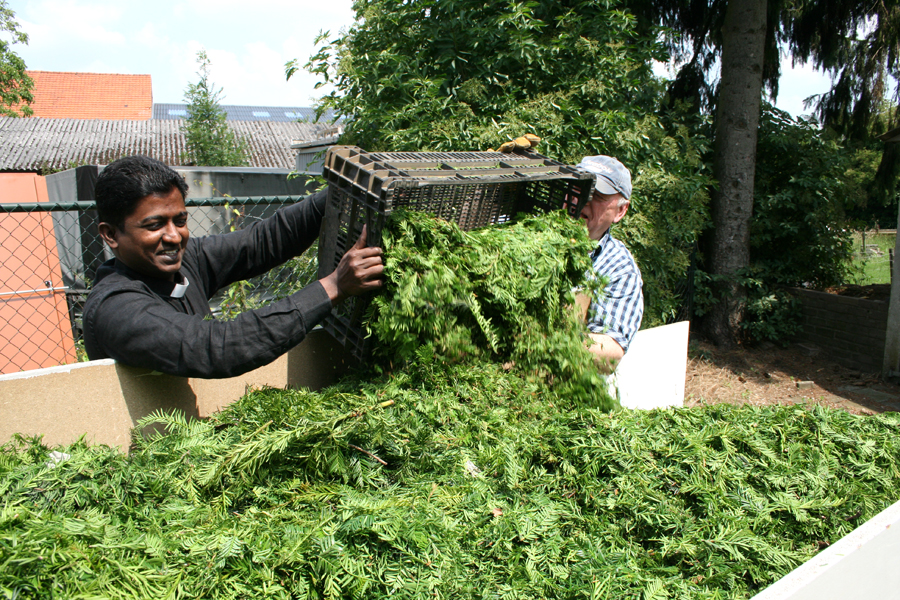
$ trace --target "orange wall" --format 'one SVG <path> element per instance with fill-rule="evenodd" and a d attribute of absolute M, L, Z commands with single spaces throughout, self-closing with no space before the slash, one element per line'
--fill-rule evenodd
<path fill-rule="evenodd" d="M 76 356 L 58 255 L 51 212 L 36 213 L 0 213 L 0 373 L 9 373 L 76 362 Z M 34 174 L 0 174 L 0 202 L 8 203 L 48 202 L 48 195 L 44 178 Z M 29 291 L 49 288 L 59 288 L 55 291 Z"/>

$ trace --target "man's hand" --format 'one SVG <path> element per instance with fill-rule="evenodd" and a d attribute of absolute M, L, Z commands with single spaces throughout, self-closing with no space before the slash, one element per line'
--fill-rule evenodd
<path fill-rule="evenodd" d="M 345 254 L 334 271 L 323 279 L 319 280 L 334 305 L 351 296 L 355 296 L 367 291 L 381 287 L 383 283 L 382 276 L 383 272 L 382 249 L 378 247 L 366 248 L 366 238 L 367 230 L 364 226 L 359 239 Z"/>

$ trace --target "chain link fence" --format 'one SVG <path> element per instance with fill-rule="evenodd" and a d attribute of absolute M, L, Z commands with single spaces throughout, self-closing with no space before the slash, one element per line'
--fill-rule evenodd
<path fill-rule="evenodd" d="M 894 252 L 896 240 L 896 230 L 863 230 L 853 233 L 853 242 L 854 248 L 852 260 L 851 282 L 864 285 L 892 283 Z"/>
<path fill-rule="evenodd" d="M 61 203 L 0 204 L 0 374 L 68 364 L 88 359 L 83 350 L 81 317 L 84 304 L 99 266 L 113 256 L 99 234 L 94 201 Z M 216 317 L 228 318 L 294 292 L 316 278 L 316 247 L 281 267 L 247 282 L 239 282 L 221 291 L 209 303 Z M 266 197 L 224 197 L 188 199 L 189 231 L 195 237 L 230 232 L 273 215 L 278 208 L 303 200 L 302 196 L 270 196 Z"/>

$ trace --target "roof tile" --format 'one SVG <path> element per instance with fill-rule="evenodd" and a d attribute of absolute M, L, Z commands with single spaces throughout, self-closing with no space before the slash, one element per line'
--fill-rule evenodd
<path fill-rule="evenodd" d="M 185 165 L 180 156 L 185 152 L 184 136 L 180 130 L 182 122 L 171 120 L 107 120 L 28 118 L 0 117 L 0 171 L 38 171 L 44 169 L 62 169 L 81 164 L 106 164 L 121 157 L 136 154 L 145 154 L 173 166 Z M 238 135 L 248 140 L 250 148 L 250 167 L 295 168 L 295 151 L 290 148 L 292 143 L 315 139 L 318 132 L 328 125 L 291 122 L 266 122 L 228 121 L 229 127 Z"/>
<path fill-rule="evenodd" d="M 34 100 L 30 107 L 36 117 L 68 119 L 126 119 L 133 120 L 150 119 L 152 115 L 152 95 L 151 78 L 150 74 L 140 75 L 102 73 L 27 71 L 34 81 L 33 95 Z"/>

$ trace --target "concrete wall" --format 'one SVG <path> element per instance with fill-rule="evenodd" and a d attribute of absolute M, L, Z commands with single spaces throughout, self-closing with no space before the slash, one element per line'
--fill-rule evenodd
<path fill-rule="evenodd" d="M 820 348 L 822 352 L 843 366 L 866 372 L 881 373 L 884 356 L 888 313 L 888 302 L 862 299 L 797 288 L 793 288 L 789 291 L 802 301 L 802 332 L 796 336 L 795 341 L 811 343 Z"/>
<path fill-rule="evenodd" d="M 327 146 L 318 146 L 314 147 L 297 149 L 295 168 L 298 172 L 302 173 L 320 175 L 323 173 L 324 165 L 324 156 Z"/>
<path fill-rule="evenodd" d="M 278 169 L 224 167 L 172 167 L 184 177 L 189 186 L 188 198 L 267 196 L 288 196 L 303 197 L 312 192 L 313 185 L 307 176 L 301 176 L 288 180 L 288 169 Z M 242 216 L 235 222 L 233 213 L 223 206 L 213 207 L 197 207 L 189 209 L 189 228 L 193 235 L 210 235 L 229 232 L 232 226 L 242 227 L 255 220 L 264 219 L 273 215 L 280 206 L 276 205 L 252 205 L 237 207 Z"/>
<path fill-rule="evenodd" d="M 326 331 L 314 330 L 300 345 L 270 364 L 238 377 L 215 380 L 174 377 L 118 364 L 109 359 L 10 374 L 0 376 L 0 444 L 7 442 L 13 434 L 42 435 L 44 443 L 51 446 L 69 444 L 84 436 L 89 443 L 116 446 L 126 452 L 129 448 L 132 430 L 138 421 L 156 410 L 181 410 L 190 417 L 203 418 L 239 399 L 249 388 L 266 386 L 320 389 L 332 383 L 348 366 L 342 350 Z"/>
<path fill-rule="evenodd" d="M 236 196 L 264 196 L 287 195 L 303 196 L 311 192 L 310 179 L 302 175 L 292 179 L 287 179 L 289 169 L 254 168 L 246 167 L 171 167 L 183 176 L 189 185 L 189 198 L 218 197 L 225 195 Z"/>

